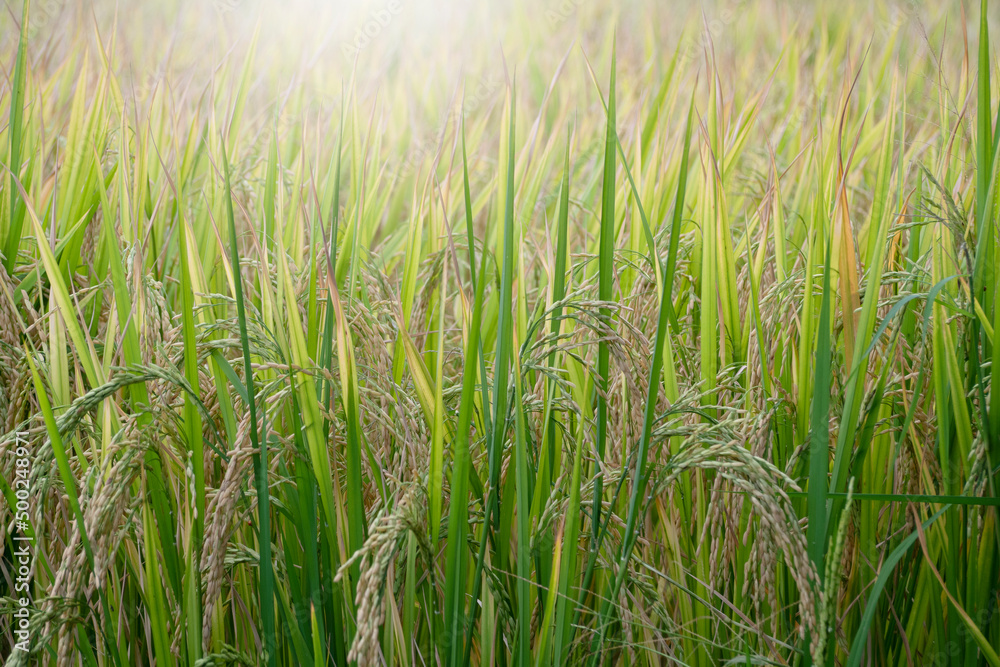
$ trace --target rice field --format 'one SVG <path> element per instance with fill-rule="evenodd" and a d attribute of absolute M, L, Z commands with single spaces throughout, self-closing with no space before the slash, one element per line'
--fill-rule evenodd
<path fill-rule="evenodd" d="M 513 0 L 507 3 L 374 0 L 367 2 L 7 0 L 0 15 L 0 655 L 6 666 L 569 665 L 1000 666 L 1000 393 L 993 370 L 1000 365 L 1000 124 L 997 6 L 982 2 L 719 0 L 690 5 L 656 0 Z"/>

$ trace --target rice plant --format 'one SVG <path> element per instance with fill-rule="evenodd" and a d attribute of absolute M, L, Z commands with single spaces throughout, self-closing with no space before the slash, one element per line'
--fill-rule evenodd
<path fill-rule="evenodd" d="M 980 3 L 709 1 L 695 6 L 658 0 L 473 3 L 392 0 L 356 5 L 302 0 L 215 0 L 211 3 L 20 0 L 0 13 L 0 650 L 5 666 L 256 665 L 764 665 L 1000 667 L 1000 396 L 992 370 L 1000 365 L 1000 178 L 995 5 Z"/>

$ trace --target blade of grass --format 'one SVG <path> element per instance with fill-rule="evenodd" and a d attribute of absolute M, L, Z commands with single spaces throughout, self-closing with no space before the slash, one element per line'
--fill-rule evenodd
<path fill-rule="evenodd" d="M 264 651 L 263 661 L 271 667 L 275 666 L 277 661 L 275 630 L 274 585 L 271 556 L 270 521 L 270 500 L 268 484 L 268 459 L 266 437 L 261 440 L 258 429 L 256 395 L 241 273 L 239 249 L 233 207 L 229 165 L 225 143 L 221 143 L 221 154 L 224 173 L 226 210 L 230 240 L 231 255 L 240 337 L 245 373 L 245 382 L 250 420 L 249 432 L 253 451 L 253 462 L 258 514 L 259 546 L 258 600 L 263 628 Z"/>
<path fill-rule="evenodd" d="M 9 203 L 9 223 L 4 251 L 4 265 L 8 274 L 13 275 L 20 243 L 24 213 L 19 204 L 20 191 L 17 182 L 19 177 L 21 162 L 20 156 L 22 140 L 28 33 L 30 0 L 24 0 L 21 18 L 20 32 L 12 86 L 8 120 L 9 152 L 8 164 L 10 172 L 10 184 L 8 189 Z"/>
<path fill-rule="evenodd" d="M 615 82 L 616 76 L 616 60 L 614 46 L 612 52 L 607 114 L 607 124 L 604 153 L 599 245 L 598 256 L 598 300 L 609 303 L 613 298 L 615 235 L 616 145 L 617 147 Z M 596 535 L 601 524 L 601 507 L 603 496 L 604 459 L 607 439 L 608 418 L 607 395 L 609 380 L 609 347 L 603 336 L 598 345 L 597 374 L 595 385 L 596 397 L 596 464 L 591 520 L 592 531 Z M 599 311 L 605 326 L 611 327 L 611 310 L 603 306 Z M 595 540 L 591 558 L 596 558 L 599 546 Z"/>
<path fill-rule="evenodd" d="M 508 392 L 512 338 L 512 291 L 514 251 L 514 216 L 515 118 L 516 82 L 511 82 L 508 89 L 508 121 L 506 147 L 506 180 L 502 236 L 503 258 L 502 262 L 495 361 L 494 366 L 492 416 L 493 432 L 488 444 L 488 464 L 489 484 L 485 512 L 485 519 L 473 581 L 473 590 L 471 604 L 472 613 L 469 625 L 463 664 L 469 665 L 472 642 L 472 634 L 478 612 L 480 590 L 486 559 L 486 544 L 500 524 L 500 474 L 503 449 L 507 434 Z M 487 647 L 481 647 L 481 651 L 487 651 Z"/>
<path fill-rule="evenodd" d="M 830 277 L 830 260 L 832 243 L 828 241 L 824 266 L 822 298 L 819 325 L 817 331 L 815 361 L 815 380 L 810 421 L 809 470 L 808 495 L 808 523 L 807 538 L 809 555 L 818 573 L 825 572 L 825 560 L 827 525 L 827 498 L 829 491 L 829 413 L 831 374 L 830 368 L 831 356 L 831 335 L 830 314 L 831 300 Z"/>
<path fill-rule="evenodd" d="M 655 421 L 663 359 L 662 351 L 665 339 L 669 334 L 670 294 L 667 290 L 670 281 L 664 280 L 660 299 L 659 312 L 651 358 L 642 432 L 636 448 L 634 468 L 626 522 L 618 557 L 617 573 L 607 584 L 591 664 L 599 664 L 607 631 L 609 626 L 612 605 L 618 598 L 628 572 L 628 566 L 637 536 L 637 527 L 645 498 L 645 485 L 648 478 L 647 463 L 650 442 Z"/>
<path fill-rule="evenodd" d="M 454 461 L 448 520 L 448 538 L 445 577 L 445 631 L 443 635 L 446 652 L 445 665 L 460 665 L 464 652 L 464 611 L 466 570 L 465 557 L 468 514 L 468 490 L 467 483 L 471 468 L 469 445 L 469 431 L 473 416 L 477 369 L 475 361 L 479 354 L 483 296 L 485 281 L 480 281 L 476 287 L 468 338 L 466 342 L 465 357 L 458 422 L 452 447 Z M 485 269 L 486 252 L 481 254 L 480 276 Z"/>

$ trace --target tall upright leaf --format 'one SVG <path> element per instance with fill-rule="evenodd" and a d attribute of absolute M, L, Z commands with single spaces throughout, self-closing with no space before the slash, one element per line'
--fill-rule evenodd
<path fill-rule="evenodd" d="M 264 661 L 271 667 L 275 666 L 277 658 L 275 634 L 274 597 L 274 581 L 271 556 L 270 505 L 268 479 L 268 458 L 266 436 L 262 439 L 258 427 L 256 395 L 240 264 L 240 255 L 233 208 L 231 178 L 226 146 L 223 141 L 221 148 L 225 185 L 225 198 L 235 295 L 245 376 L 245 385 L 250 422 L 249 431 L 253 452 L 253 461 L 257 506 L 259 541 L 258 601 L 264 633 Z"/>

